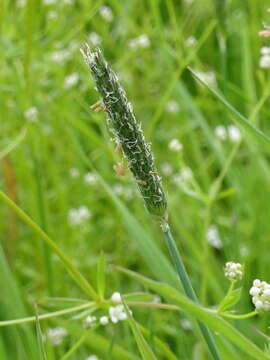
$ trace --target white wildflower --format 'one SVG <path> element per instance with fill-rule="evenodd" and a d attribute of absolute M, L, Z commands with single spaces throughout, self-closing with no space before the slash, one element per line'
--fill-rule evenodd
<path fill-rule="evenodd" d="M 114 17 L 112 10 L 109 6 L 102 6 L 99 10 L 100 15 L 105 21 L 109 22 L 113 21 Z"/>
<path fill-rule="evenodd" d="M 58 50 L 53 52 L 51 55 L 51 60 L 55 62 L 60 64 L 67 61 L 71 58 L 71 53 L 70 51 L 66 49 L 61 49 L 63 50 Z"/>
<path fill-rule="evenodd" d="M 83 322 L 84 327 L 87 328 L 93 327 L 96 323 L 97 319 L 95 316 L 90 316 L 90 315 L 86 317 Z"/>
<path fill-rule="evenodd" d="M 161 172 L 166 176 L 170 176 L 172 174 L 173 170 L 173 169 L 170 163 L 164 162 L 166 163 L 162 163 L 160 167 L 161 168 Z"/>
<path fill-rule="evenodd" d="M 270 68 L 270 55 L 264 55 L 260 58 L 259 62 L 259 66 L 264 69 L 266 68 Z"/>
<path fill-rule="evenodd" d="M 17 6 L 21 8 L 25 7 L 26 3 L 26 0 L 17 0 Z"/>
<path fill-rule="evenodd" d="M 65 76 L 64 84 L 64 88 L 67 89 L 68 89 L 76 85 L 77 85 L 77 84 L 79 80 L 79 74 L 77 73 L 73 73 L 71 74 L 66 77 Z"/>
<path fill-rule="evenodd" d="M 260 49 L 262 55 L 270 55 L 270 47 L 265 46 Z"/>
<path fill-rule="evenodd" d="M 146 48 L 150 46 L 150 41 L 147 35 L 146 34 L 142 34 L 136 38 L 132 39 L 128 42 L 129 47 L 134 50 L 136 50 L 138 48 Z"/>
<path fill-rule="evenodd" d="M 215 129 L 214 131 L 216 136 L 223 141 L 227 139 L 227 131 L 226 127 L 222 125 L 218 125 Z"/>
<path fill-rule="evenodd" d="M 239 129 L 234 125 L 229 125 L 228 129 L 228 133 L 229 139 L 233 142 L 238 142 L 241 138 L 241 133 Z"/>
<path fill-rule="evenodd" d="M 109 314 L 110 318 L 113 323 L 117 323 L 126 319 L 127 318 L 127 314 L 125 313 L 124 306 L 121 304 L 118 305 L 114 307 L 110 307 L 109 310 Z"/>
<path fill-rule="evenodd" d="M 169 113 L 175 113 L 179 112 L 180 108 L 179 104 L 177 104 L 179 103 L 173 100 L 169 100 L 171 101 L 168 101 L 165 107 L 165 110 Z"/>
<path fill-rule="evenodd" d="M 64 339 L 68 334 L 66 329 L 61 327 L 57 327 L 55 328 L 49 328 L 47 332 L 48 337 L 50 340 L 53 346 L 56 346 L 61 344 L 62 343 Z"/>
<path fill-rule="evenodd" d="M 91 186 L 96 185 L 96 184 L 98 180 L 96 174 L 92 173 L 93 172 L 89 172 L 84 175 L 84 180 L 87 185 Z"/>
<path fill-rule="evenodd" d="M 172 139 L 169 143 L 168 147 L 169 147 L 170 150 L 177 152 L 181 151 L 183 149 L 183 145 L 180 143 L 178 139 Z"/>
<path fill-rule="evenodd" d="M 179 172 L 174 175 L 173 174 L 172 181 L 178 186 L 184 186 L 188 184 L 191 180 L 193 178 L 193 174 L 192 170 L 188 167 L 183 167 Z"/>
<path fill-rule="evenodd" d="M 78 208 L 73 208 L 69 210 L 68 217 L 69 222 L 70 226 L 76 226 L 80 225 L 90 218 L 91 217 L 91 213 L 87 207 L 85 206 L 81 206 Z"/>
<path fill-rule="evenodd" d="M 95 355 L 91 355 L 89 356 L 84 360 L 99 360 L 99 358 Z"/>
<path fill-rule="evenodd" d="M 89 42 L 93 45 L 95 46 L 100 44 L 102 40 L 100 35 L 95 32 L 91 32 L 88 37 Z"/>
<path fill-rule="evenodd" d="M 204 72 L 200 71 L 196 71 L 196 75 L 204 82 L 209 86 L 216 86 L 216 76 L 214 72 L 212 71 Z"/>
<path fill-rule="evenodd" d="M 109 322 L 109 320 L 107 316 L 102 316 L 99 320 L 100 324 L 104 326 L 108 324 Z"/>
<path fill-rule="evenodd" d="M 48 19 L 52 19 L 52 20 L 57 18 L 58 17 L 58 13 L 56 11 L 52 10 L 48 12 L 47 17 Z"/>
<path fill-rule="evenodd" d="M 183 329 L 186 330 L 192 330 L 193 328 L 191 321 L 187 319 L 182 319 L 181 321 L 180 319 L 180 324 Z"/>
<path fill-rule="evenodd" d="M 233 280 L 241 280 L 243 276 L 243 268 L 241 264 L 239 263 L 231 262 L 227 262 L 225 265 L 224 272 L 226 278 Z"/>
<path fill-rule="evenodd" d="M 111 297 L 111 301 L 115 303 L 120 303 L 122 302 L 121 295 L 119 292 L 114 292 Z"/>
<path fill-rule="evenodd" d="M 252 301 L 255 307 L 255 310 L 260 311 L 266 311 L 270 310 L 270 284 L 264 281 L 261 281 L 257 279 L 253 281 L 253 285 L 250 290 L 249 292 L 252 297 Z"/>
<path fill-rule="evenodd" d="M 47 6 L 54 4 L 56 1 L 57 0 L 43 0 L 43 4 Z"/>
<path fill-rule="evenodd" d="M 78 178 L 80 175 L 80 173 L 78 169 L 76 168 L 71 168 L 69 172 L 70 173 L 70 177 L 73 178 Z"/>
<path fill-rule="evenodd" d="M 38 113 L 39 113 L 37 108 L 36 107 L 32 107 L 28 109 L 24 112 L 24 115 L 25 119 L 29 122 L 37 122 L 38 120 Z"/>
<path fill-rule="evenodd" d="M 209 244 L 215 248 L 220 249 L 223 247 L 223 244 L 221 239 L 220 236 L 218 229 L 216 226 L 217 225 L 211 225 L 208 230 L 207 233 L 207 240 Z"/>
<path fill-rule="evenodd" d="M 197 42 L 197 39 L 193 36 L 191 36 L 187 38 L 185 42 L 186 46 L 190 47 L 194 46 Z"/>

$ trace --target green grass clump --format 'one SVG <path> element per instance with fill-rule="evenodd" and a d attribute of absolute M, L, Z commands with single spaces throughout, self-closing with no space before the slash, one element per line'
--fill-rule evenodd
<path fill-rule="evenodd" d="M 1 222 L 0 281 L 1 287 L 0 316 L 0 359 L 28 360 L 85 359 L 93 354 L 100 359 L 209 359 L 209 354 L 193 319 L 202 320 L 211 330 L 223 359 L 269 359 L 269 312 L 255 313 L 249 292 L 255 278 L 269 282 L 269 151 L 269 68 L 259 66 L 267 63 L 269 39 L 257 35 L 269 21 L 268 1 L 245 3 L 241 1 L 126 1 L 11 1 L 7 0 L 0 3 L 1 115 L 0 158 Z M 168 201 L 170 226 L 201 305 L 196 304 L 184 296 L 175 271 L 167 257 L 166 245 L 162 241 L 159 228 L 144 209 L 135 183 L 109 134 L 103 112 L 95 112 L 89 107 L 100 99 L 78 49 L 87 41 L 101 48 L 119 78 L 152 145 L 156 168 L 161 171 L 164 193 Z M 124 301 L 120 314 L 127 320 L 102 326 L 97 321 L 118 305 L 111 301 L 111 294 L 120 292 Z M 224 277 L 223 268 L 228 260 L 244 264 L 243 280 L 231 283 Z M 85 322 L 89 316 L 98 318 L 89 328 Z"/>

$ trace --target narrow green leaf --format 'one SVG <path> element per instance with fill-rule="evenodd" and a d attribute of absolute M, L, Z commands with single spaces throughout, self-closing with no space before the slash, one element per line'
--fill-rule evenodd
<path fill-rule="evenodd" d="M 235 289 L 228 293 L 222 301 L 219 306 L 219 311 L 221 312 L 226 310 L 230 308 L 236 304 L 240 300 L 242 288 L 237 288 L 239 289 Z"/>
<path fill-rule="evenodd" d="M 105 257 L 103 253 L 101 253 L 99 257 L 98 263 L 97 274 L 97 288 L 98 294 L 101 299 L 104 299 L 105 289 L 106 281 L 106 277 L 105 273 L 106 269 L 106 262 Z"/>
<path fill-rule="evenodd" d="M 131 328 L 136 342 L 140 352 L 143 360 L 157 360 L 153 352 L 143 336 L 143 335 L 139 327 L 133 317 L 130 313 L 130 311 L 126 303 L 123 300 L 123 302 L 128 319 L 129 324 Z"/>

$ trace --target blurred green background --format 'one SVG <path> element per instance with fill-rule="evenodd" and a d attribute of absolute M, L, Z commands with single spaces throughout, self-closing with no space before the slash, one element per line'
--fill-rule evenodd
<path fill-rule="evenodd" d="M 269 134 L 269 94 L 270 40 L 257 36 L 270 19 L 267 1 L 131 0 L 127 1 L 51 0 L 2 0 L 0 4 L 0 93 L 1 134 L 0 139 L 0 187 L 50 235 L 92 283 L 96 284 L 96 267 L 99 255 L 103 250 L 108 264 L 117 264 L 153 278 L 159 278 L 147 260 L 141 233 L 131 228 L 127 214 L 143 228 L 153 246 L 158 247 L 167 255 L 157 226 L 146 212 L 133 180 L 115 147 L 102 112 L 95 112 L 89 108 L 99 98 L 79 50 L 84 41 L 101 48 L 118 76 L 134 107 L 135 113 L 152 145 L 168 199 L 172 229 L 195 287 L 204 305 L 215 306 L 225 294 L 228 284 L 223 274 L 224 263 L 231 260 L 243 263 L 245 268 L 241 301 L 237 308 L 242 313 L 253 310 L 248 291 L 254 278 L 269 280 L 270 187 L 269 151 L 250 134 L 233 124 L 236 119 L 208 90 L 196 81 L 185 67 L 190 66 L 212 87 L 220 90 L 232 105 L 263 131 Z M 40 303 L 40 312 L 48 312 L 62 307 L 43 300 L 48 297 L 83 297 L 57 258 L 44 246 L 39 238 L 4 203 L 0 203 L 1 250 L 0 255 L 0 311 L 1 321 L 35 314 L 33 302 Z M 146 309 L 135 309 L 136 319 L 167 343 L 179 359 L 208 359 L 202 350 L 200 340 L 179 319 L 186 320 L 185 315 Z M 127 325 L 123 324 L 99 329 L 69 359 L 84 359 L 94 353 L 101 359 L 128 359 L 132 357 L 113 356 L 109 350 L 118 344 L 126 351 L 139 356 Z M 1 328 L 0 349 L 1 359 L 38 359 L 38 343 L 34 325 Z M 48 359 L 60 359 L 78 337 L 80 321 L 57 319 L 40 323 L 43 331 L 50 327 L 64 326 L 69 334 L 59 346 L 46 345 Z M 141 286 L 108 267 L 106 296 L 110 297 L 115 290 L 124 293 L 142 290 Z M 265 340 L 255 329 L 269 334 L 269 314 L 252 320 L 237 322 L 236 326 L 262 347 Z M 223 169 L 224 176 L 219 193 L 211 207 L 203 201 Z M 112 191 L 109 195 L 95 174 L 96 169 Z M 117 207 L 112 193 L 124 204 L 124 212 Z M 224 166 L 231 155 L 231 161 L 225 171 Z"/>

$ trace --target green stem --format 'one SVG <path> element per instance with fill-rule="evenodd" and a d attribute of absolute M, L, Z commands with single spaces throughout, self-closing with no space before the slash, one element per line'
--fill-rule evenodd
<path fill-rule="evenodd" d="M 77 268 L 73 265 L 69 259 L 64 253 L 56 244 L 37 224 L 22 210 L 8 197 L 4 192 L 0 191 L 0 198 L 27 224 L 41 237 L 53 252 L 57 254 L 64 264 L 66 268 L 75 281 L 82 290 L 91 298 L 95 300 L 99 300 L 98 296 L 94 289 Z"/>
<path fill-rule="evenodd" d="M 34 322 L 38 319 L 39 321 L 42 320 L 64 315 L 74 312 L 81 311 L 89 308 L 94 305 L 93 301 L 88 303 L 84 304 L 66 309 L 53 312 L 36 316 L 29 317 L 17 319 L 2 321 L 0 321 L 0 327 L 22 324 L 30 322 Z"/>
<path fill-rule="evenodd" d="M 251 312 L 246 314 L 236 315 L 228 313 L 224 313 L 222 312 L 217 314 L 223 317 L 225 317 L 235 319 L 245 319 L 253 317 L 259 314 L 255 311 Z"/>
<path fill-rule="evenodd" d="M 170 254 L 173 261 L 179 277 L 185 292 L 188 297 L 196 303 L 198 303 L 198 299 L 193 288 L 190 280 L 181 257 L 175 242 L 171 233 L 169 225 L 167 224 L 162 224 L 162 228 L 165 240 Z M 197 322 L 199 326 L 202 334 L 208 347 L 213 359 L 217 360 L 221 360 L 220 354 L 216 345 L 212 334 L 209 329 L 205 324 L 200 321 Z"/>

